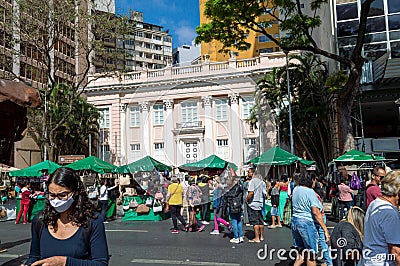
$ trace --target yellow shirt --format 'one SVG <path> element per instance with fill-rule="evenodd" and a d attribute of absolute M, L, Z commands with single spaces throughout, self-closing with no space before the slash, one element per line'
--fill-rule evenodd
<path fill-rule="evenodd" d="M 182 201 L 183 192 L 184 192 L 182 185 L 179 184 L 181 183 L 173 183 L 168 186 L 168 191 L 170 194 L 171 195 L 169 201 L 167 202 L 171 205 L 182 205 L 183 202 Z"/>

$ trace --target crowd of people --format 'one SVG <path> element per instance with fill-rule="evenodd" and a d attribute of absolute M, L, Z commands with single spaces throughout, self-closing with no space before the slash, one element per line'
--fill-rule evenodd
<path fill-rule="evenodd" d="M 321 251 L 324 265 L 400 265 L 400 216 L 399 209 L 400 171 L 391 171 L 387 173 L 381 165 L 372 169 L 370 181 L 363 180 L 365 190 L 355 192 L 353 180 L 346 172 L 344 166 L 339 166 L 340 180 L 329 189 L 329 194 L 338 198 L 340 218 L 333 230 L 329 231 L 326 225 L 327 219 L 323 204 L 327 197 L 325 185 L 314 172 L 296 173 L 292 176 L 283 175 L 276 179 L 268 180 L 256 172 L 254 168 L 249 168 L 245 177 L 238 177 L 232 168 L 225 177 L 219 176 L 179 177 L 175 175 L 168 177 L 164 173 L 158 182 L 163 186 L 162 197 L 166 203 L 165 210 L 171 214 L 173 227 L 171 231 L 175 235 L 182 231 L 191 232 L 209 231 L 210 235 L 225 233 L 230 236 L 230 243 L 239 244 L 245 241 L 243 230 L 244 226 L 252 226 L 253 234 L 248 234 L 248 243 L 262 243 L 268 235 L 264 230 L 266 226 L 271 230 L 287 226 L 291 229 L 293 240 L 292 248 L 296 249 L 298 254 L 294 265 L 316 265 L 317 253 Z M 89 193 L 76 172 L 67 168 L 60 168 L 45 180 L 46 190 L 46 202 L 44 210 L 34 217 L 32 224 L 32 238 L 30 255 L 26 265 L 41 265 L 45 263 L 60 265 L 75 265 L 85 261 L 86 265 L 107 265 L 109 258 L 104 225 L 107 221 L 105 215 L 109 191 L 120 187 L 118 181 L 111 185 L 103 181 L 97 196 L 101 211 L 89 199 Z M 26 223 L 26 203 L 32 195 L 27 184 L 20 187 L 21 205 L 16 224 L 21 219 Z M 362 193 L 365 198 L 365 206 L 356 206 L 355 195 Z M 267 223 L 267 201 L 271 208 L 269 212 L 271 223 Z M 213 220 L 210 225 L 210 210 L 213 210 Z"/>

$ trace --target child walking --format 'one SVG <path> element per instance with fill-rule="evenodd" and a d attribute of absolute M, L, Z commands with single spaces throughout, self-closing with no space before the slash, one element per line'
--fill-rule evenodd
<path fill-rule="evenodd" d="M 281 223 L 278 209 L 279 205 L 279 195 L 280 197 L 279 188 L 279 183 L 274 180 L 274 181 L 271 182 L 271 188 L 272 186 L 271 193 L 271 203 L 272 207 L 271 211 L 272 223 L 268 228 L 272 229 L 278 227 L 282 227 Z M 277 220 L 278 225 L 275 224 L 275 217 Z"/>

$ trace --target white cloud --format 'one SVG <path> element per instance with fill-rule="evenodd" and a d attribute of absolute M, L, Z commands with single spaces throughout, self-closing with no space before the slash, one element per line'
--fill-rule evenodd
<path fill-rule="evenodd" d="M 177 39 L 177 42 L 175 42 L 179 45 L 186 44 L 190 44 L 195 37 L 196 36 L 195 29 L 191 27 L 187 26 L 180 26 L 174 30 L 175 34 L 174 34 Z"/>

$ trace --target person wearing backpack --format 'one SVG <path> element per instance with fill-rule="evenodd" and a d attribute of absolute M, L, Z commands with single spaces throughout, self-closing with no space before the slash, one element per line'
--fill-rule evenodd
<path fill-rule="evenodd" d="M 225 193 L 224 198 L 224 203 L 228 208 L 229 217 L 231 221 L 234 237 L 229 241 L 232 243 L 238 244 L 244 241 L 241 216 L 242 216 L 243 195 L 243 191 L 242 187 L 238 183 L 237 176 L 233 175 L 228 181 L 227 185 L 230 189 Z"/>
<path fill-rule="evenodd" d="M 187 188 L 186 196 L 188 201 L 189 215 L 189 231 L 196 231 L 200 232 L 204 230 L 205 226 L 205 225 L 198 221 L 197 217 L 196 216 L 197 212 L 200 210 L 201 200 L 201 194 L 202 194 L 201 190 L 197 184 L 195 178 L 191 177 L 190 177 L 188 181 L 189 185 L 190 185 L 188 189 Z"/>
<path fill-rule="evenodd" d="M 102 217 L 95 212 L 94 206 L 90 202 L 84 186 L 77 173 L 71 169 L 63 167 L 56 170 L 50 177 L 47 182 L 48 191 L 46 192 L 47 201 L 43 211 L 36 216 L 32 222 L 32 237 L 29 258 L 23 265 L 30 265 L 34 266 L 45 265 L 108 265 L 109 259 L 108 252 L 108 248 L 104 225 Z"/>
<path fill-rule="evenodd" d="M 386 173 L 385 169 L 381 166 L 377 166 L 373 168 L 371 178 L 371 182 L 367 185 L 366 190 L 366 209 L 367 209 L 373 200 L 382 196 L 381 190 L 379 186 L 381 182 L 381 179 L 385 177 Z"/>

